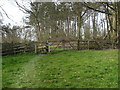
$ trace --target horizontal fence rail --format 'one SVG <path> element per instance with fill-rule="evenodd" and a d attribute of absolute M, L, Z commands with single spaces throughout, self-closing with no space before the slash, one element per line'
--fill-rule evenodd
<path fill-rule="evenodd" d="M 1 49 L 2 53 L 2 56 L 15 54 L 20 53 L 29 52 L 33 52 L 34 50 L 34 45 L 32 44 L 16 43 L 2 43 L 2 51 Z"/>
<path fill-rule="evenodd" d="M 40 42 L 24 43 L 1 43 L 0 45 L 3 47 L 1 48 L 0 49 L 1 54 L 2 52 L 2 56 L 15 54 L 20 53 L 30 52 L 39 53 L 44 53 L 57 51 L 68 50 L 78 50 L 79 47 L 79 50 L 92 49 L 98 50 L 103 49 L 117 49 L 118 44 L 116 43 L 110 42 L 103 40 L 96 41 L 94 40 L 79 40 L 81 41 L 76 40 L 68 41 L 63 40 L 61 41 L 54 41 Z M 79 42 L 79 46 L 78 44 Z"/>

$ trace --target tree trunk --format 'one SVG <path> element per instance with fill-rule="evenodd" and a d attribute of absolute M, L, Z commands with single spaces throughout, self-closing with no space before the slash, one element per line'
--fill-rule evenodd
<path fill-rule="evenodd" d="M 68 29 L 68 33 L 67 31 L 68 39 L 70 38 L 70 34 L 69 25 L 69 16 L 67 19 L 67 23 L 68 27 L 67 25 Z"/>
<path fill-rule="evenodd" d="M 118 47 L 120 50 L 120 2 L 117 3 L 118 13 Z"/>
<path fill-rule="evenodd" d="M 80 35 L 81 31 L 80 28 L 81 30 L 81 11 L 79 16 L 78 14 L 78 50 L 80 50 L 80 45 L 81 33 Z"/>
<path fill-rule="evenodd" d="M 94 13 L 93 16 L 93 39 L 96 39 L 97 35 L 96 23 L 96 19 L 95 16 L 96 18 L 96 13 Z"/>
<path fill-rule="evenodd" d="M 118 17 L 117 21 L 118 19 L 118 48 L 120 51 L 120 2 L 117 2 L 118 13 L 117 17 L 118 15 L 117 19 Z M 118 52 L 118 72 L 120 72 L 120 68 L 119 70 L 120 66 L 120 62 L 119 60 L 120 56 L 119 58 L 120 52 L 119 50 Z M 120 88 L 120 75 L 118 75 L 118 88 Z"/>

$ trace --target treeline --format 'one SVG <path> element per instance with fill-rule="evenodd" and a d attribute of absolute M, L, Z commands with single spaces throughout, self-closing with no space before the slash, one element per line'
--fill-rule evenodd
<path fill-rule="evenodd" d="M 25 41 L 34 40 L 38 41 L 57 40 L 88 40 L 95 39 L 93 40 L 101 39 L 117 42 L 118 40 L 119 32 L 118 34 L 119 28 L 119 22 L 120 20 L 118 20 L 120 15 L 119 14 L 119 2 L 99 2 L 95 3 L 89 2 L 88 3 L 82 2 L 38 2 L 31 2 L 30 5 L 31 8 L 29 10 L 28 8 L 21 5 L 16 1 L 16 3 L 20 9 L 28 14 L 28 15 L 24 20 L 27 26 L 16 28 L 14 30 L 14 27 L 10 29 L 9 28 L 8 26 L 3 26 L 2 33 L 3 41 L 5 41 L 5 40 L 10 42 L 10 40 L 6 40 L 11 38 L 11 41 L 15 42 L 16 41 Z"/>

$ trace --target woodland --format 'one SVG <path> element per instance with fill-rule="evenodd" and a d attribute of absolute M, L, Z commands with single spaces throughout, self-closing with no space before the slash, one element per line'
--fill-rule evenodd
<path fill-rule="evenodd" d="M 19 26 L 10 26 L 10 24 L 1 26 L 2 37 L 2 41 L 11 43 L 12 42 L 21 42 L 38 41 L 38 42 L 50 40 L 99 40 L 99 39 L 112 41 L 113 42 L 118 42 L 119 40 L 119 26 L 120 9 L 119 11 L 120 3 L 118 2 L 95 2 L 97 3 L 89 2 L 30 2 L 30 8 L 26 7 L 25 6 L 20 4 L 16 1 L 16 3 L 20 9 L 21 10 L 26 14 L 28 15 L 24 18 L 23 19 L 25 23 L 22 27 L 18 25 Z M 2 17 L 1 19 L 1 25 L 2 23 Z"/>

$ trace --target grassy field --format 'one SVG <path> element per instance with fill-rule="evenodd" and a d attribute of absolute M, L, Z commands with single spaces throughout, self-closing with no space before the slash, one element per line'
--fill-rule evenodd
<path fill-rule="evenodd" d="M 2 60 L 4 61 L 2 63 L 3 67 L 3 80 L 2 84 L 4 89 L 4 87 L 15 88 L 63 88 L 117 88 L 118 86 L 118 50 L 97 50 L 99 51 L 91 50 L 73 51 L 69 50 L 71 51 L 67 51 L 55 53 L 50 53 L 46 55 L 36 55 L 32 53 L 21 54 L 10 56 L 4 56 Z"/>

